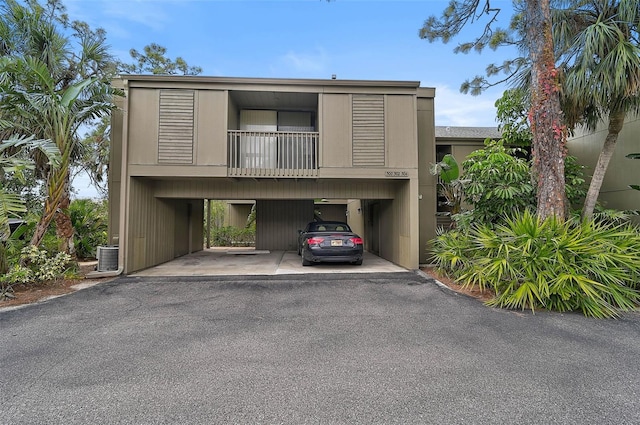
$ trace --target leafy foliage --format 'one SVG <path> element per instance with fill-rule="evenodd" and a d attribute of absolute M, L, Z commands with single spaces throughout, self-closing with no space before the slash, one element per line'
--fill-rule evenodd
<path fill-rule="evenodd" d="M 182 57 L 177 57 L 174 61 L 166 56 L 167 49 L 159 44 L 152 43 L 145 46 L 142 53 L 134 49 L 130 49 L 130 55 L 135 62 L 131 64 L 119 63 L 118 66 L 121 71 L 134 74 L 174 75 L 176 74 L 189 75 L 197 75 L 202 73 L 202 68 L 195 66 L 189 66 Z"/>
<path fill-rule="evenodd" d="M 69 209 L 69 213 L 75 232 L 76 253 L 79 258 L 96 258 L 97 247 L 107 245 L 108 240 L 107 229 L 108 225 L 107 206 L 106 201 L 95 201 L 88 199 L 79 199 L 71 202 Z"/>
<path fill-rule="evenodd" d="M 531 161 L 526 160 L 527 153 L 521 148 L 509 148 L 504 146 L 504 141 L 485 140 L 485 148 L 472 152 L 463 163 L 464 179 L 459 180 L 462 184 L 465 202 L 471 205 L 472 209 L 452 217 L 458 225 L 467 226 L 471 223 L 482 223 L 487 224 L 498 223 L 506 216 L 529 209 L 534 210 L 536 206 L 536 186 L 533 180 L 531 168 Z M 584 167 L 577 163 L 576 157 L 568 156 L 565 159 L 565 183 L 566 195 L 569 205 L 579 206 L 585 195 Z"/>
<path fill-rule="evenodd" d="M 32 244 L 22 249 L 21 260 L 26 266 L 18 264 L 14 265 L 6 274 L 0 277 L 0 299 L 11 297 L 13 290 L 13 286 L 19 284 L 28 284 L 36 282 L 46 282 L 53 281 L 62 277 L 65 271 L 69 267 L 72 257 L 62 251 L 53 256 L 49 256 L 46 251 L 39 249 Z"/>
<path fill-rule="evenodd" d="M 225 247 L 236 246 L 246 247 L 255 245 L 255 228 L 240 228 L 233 226 L 226 226 L 212 230 L 212 245 Z"/>
<path fill-rule="evenodd" d="M 67 251 L 73 253 L 73 232 L 69 217 L 65 215 L 69 200 L 70 177 L 69 171 L 77 153 L 77 129 L 109 113 L 113 107 L 113 97 L 124 93 L 111 87 L 109 83 L 114 71 L 113 58 L 108 54 L 104 30 L 92 31 L 85 22 L 69 22 L 60 0 L 49 0 L 44 7 L 36 0 L 24 3 L 13 0 L 6 0 L 0 8 L 0 32 L 3 42 L 1 48 L 3 55 L 0 59 L 0 117 L 11 125 L 4 128 L 15 134 L 25 134 L 52 141 L 61 153 L 60 163 L 55 166 L 42 165 L 36 157 L 41 176 L 46 176 L 47 195 L 41 219 L 32 238 L 32 244 L 39 245 L 51 221 L 56 217 L 56 227 Z"/>
<path fill-rule="evenodd" d="M 493 306 L 536 310 L 542 308 L 560 311 L 581 311 L 585 316 L 600 317 L 615 317 L 622 311 L 628 311 L 637 307 L 640 300 L 640 239 L 639 229 L 628 224 L 614 224 L 602 221 L 561 221 L 553 217 L 541 220 L 527 211 L 497 226 L 478 225 L 464 231 L 459 229 L 437 237 L 433 244 L 434 260 L 440 269 L 466 285 L 476 285 L 483 289 L 492 288 L 496 293 L 496 298 L 488 303 Z"/>
<path fill-rule="evenodd" d="M 472 222 L 494 223 L 504 216 L 511 214 L 515 211 L 521 211 L 529 207 L 535 206 L 535 190 L 531 180 L 530 165 L 525 159 L 516 157 L 517 148 L 507 148 L 502 141 L 486 140 L 484 149 L 472 152 L 463 163 L 466 183 L 463 188 L 466 201 L 474 207 L 466 219 Z"/>
<path fill-rule="evenodd" d="M 528 96 L 525 90 L 519 89 L 512 89 L 504 91 L 503 96 L 495 102 L 496 110 L 496 119 L 498 123 L 498 128 L 505 143 L 511 146 L 530 146 L 533 138 L 528 120 L 529 102 Z"/>
<path fill-rule="evenodd" d="M 463 199 L 463 189 L 464 181 L 460 179 L 460 168 L 454 156 L 450 154 L 446 154 L 440 162 L 431 165 L 430 170 L 430 174 L 439 176 L 438 187 L 438 194 L 446 199 L 444 203 L 449 209 L 448 215 L 454 215 L 460 213 Z M 439 205 L 443 204 L 441 201 Z"/>

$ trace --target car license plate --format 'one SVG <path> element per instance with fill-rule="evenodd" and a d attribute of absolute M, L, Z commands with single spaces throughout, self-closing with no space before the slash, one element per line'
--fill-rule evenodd
<path fill-rule="evenodd" d="M 341 240 L 331 240 L 331 246 L 341 246 L 343 245 L 343 241 Z"/>

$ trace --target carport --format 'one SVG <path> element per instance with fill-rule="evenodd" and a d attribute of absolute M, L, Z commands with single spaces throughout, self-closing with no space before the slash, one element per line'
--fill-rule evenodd
<path fill-rule="evenodd" d="M 411 252 L 409 224 L 416 209 L 410 207 L 411 180 L 362 180 L 358 181 L 330 180 L 237 180 L 225 178 L 199 179 L 172 179 L 131 177 L 128 213 L 124 215 L 129 223 L 122 223 L 126 237 L 123 242 L 127 244 L 125 273 L 133 273 L 202 250 L 204 245 L 204 201 L 212 199 L 226 200 L 243 199 L 256 199 L 256 251 L 297 251 L 297 232 L 314 218 L 314 199 L 339 199 L 355 201 L 345 203 L 345 220 L 364 238 L 366 251 L 405 268 L 412 268 L 412 259 L 402 256 L 401 252 Z"/>

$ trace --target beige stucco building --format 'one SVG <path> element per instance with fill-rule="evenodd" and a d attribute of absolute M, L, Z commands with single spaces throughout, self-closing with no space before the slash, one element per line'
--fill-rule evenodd
<path fill-rule="evenodd" d="M 415 81 L 384 81 L 239 78 L 125 75 L 115 82 L 124 89 L 125 97 L 119 100 L 119 110 L 113 115 L 110 172 L 110 243 L 119 245 L 119 265 L 126 274 L 165 262 L 203 248 L 203 208 L 205 200 L 256 200 L 256 249 L 296 250 L 297 231 L 313 219 L 314 200 L 325 199 L 344 205 L 346 218 L 363 236 L 367 250 L 406 268 L 415 269 L 427 259 L 427 243 L 435 234 L 435 177 L 429 174 L 428 165 L 435 161 L 434 88 L 421 88 Z"/>

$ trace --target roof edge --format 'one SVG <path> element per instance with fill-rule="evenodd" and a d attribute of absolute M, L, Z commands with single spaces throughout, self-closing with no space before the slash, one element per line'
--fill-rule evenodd
<path fill-rule="evenodd" d="M 374 86 L 391 87 L 416 88 L 420 87 L 420 81 L 376 80 L 353 80 L 331 79 L 309 79 L 287 78 L 264 78 L 242 77 L 197 76 L 171 75 L 152 75 L 120 74 L 119 78 L 128 82 L 133 81 L 150 82 L 159 81 L 174 82 L 213 83 L 236 84 L 287 85 L 301 85 L 346 86 L 356 86 L 367 87 Z"/>

